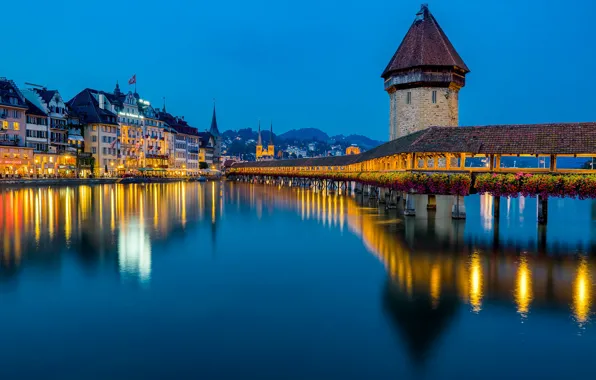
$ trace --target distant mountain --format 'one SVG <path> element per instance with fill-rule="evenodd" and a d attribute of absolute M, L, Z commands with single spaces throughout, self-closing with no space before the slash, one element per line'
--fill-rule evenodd
<path fill-rule="evenodd" d="M 372 139 L 362 135 L 353 134 L 348 136 L 340 135 L 332 136 L 330 140 L 340 143 L 344 143 L 348 145 L 354 144 L 357 145 L 365 150 L 371 149 L 384 143 L 385 142 Z"/>
<path fill-rule="evenodd" d="M 294 141 L 292 140 L 303 141 L 313 141 L 313 140 L 317 141 L 326 142 L 329 140 L 329 136 L 324 132 L 316 128 L 303 128 L 299 129 L 294 129 L 279 135 L 278 136 L 279 139 Z"/>
<path fill-rule="evenodd" d="M 316 128 L 302 128 L 288 131 L 279 135 L 273 135 L 273 140 L 276 147 L 276 151 L 288 149 L 288 147 L 304 149 L 309 156 L 318 156 L 328 154 L 331 152 L 341 152 L 345 151 L 346 147 L 353 144 L 357 145 L 364 151 L 371 149 L 383 143 L 383 142 L 371 139 L 362 135 L 338 135 L 331 137 L 324 132 Z M 254 154 L 255 148 L 255 143 L 258 138 L 258 131 L 250 128 L 245 128 L 237 131 L 231 130 L 227 130 L 222 133 L 224 146 L 223 147 L 226 154 L 235 155 L 249 155 Z M 267 145 L 270 140 L 270 132 L 267 130 L 261 130 L 263 144 Z"/>

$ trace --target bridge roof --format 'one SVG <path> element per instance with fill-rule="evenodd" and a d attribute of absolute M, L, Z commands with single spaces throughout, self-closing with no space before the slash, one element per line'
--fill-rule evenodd
<path fill-rule="evenodd" d="M 233 167 L 255 167 L 342 166 L 403 153 L 454 153 L 487 154 L 596 154 L 596 122 L 570 123 L 519 125 L 470 126 L 464 127 L 431 127 L 391 141 L 370 150 L 357 155 L 352 155 L 329 157 L 237 163 Z"/>

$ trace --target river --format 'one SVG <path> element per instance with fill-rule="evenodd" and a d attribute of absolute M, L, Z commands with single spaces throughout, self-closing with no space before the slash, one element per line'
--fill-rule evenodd
<path fill-rule="evenodd" d="M 451 220 L 448 197 L 437 197 L 437 211 L 426 211 L 424 196 L 418 198 L 417 216 L 404 218 L 399 210 L 387 210 L 360 196 L 329 195 L 301 189 L 236 183 L 212 182 L 0 189 L 0 371 L 3 379 L 133 379 L 193 378 L 208 379 L 343 379 L 555 378 L 590 377 L 596 346 L 596 328 L 593 324 L 596 232 L 596 202 L 556 198 L 550 201 L 548 226 L 537 227 L 535 198 L 502 199 L 500 220 L 491 217 L 492 197 L 475 195 L 466 199 L 467 220 Z"/>

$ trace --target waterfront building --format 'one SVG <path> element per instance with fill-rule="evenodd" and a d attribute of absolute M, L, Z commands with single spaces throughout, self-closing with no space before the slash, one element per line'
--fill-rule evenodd
<path fill-rule="evenodd" d="M 14 82 L 0 76 L 0 145 L 7 146 L 25 146 L 26 140 L 26 127 L 25 129 L 26 119 L 25 112 L 27 108 L 25 98 Z"/>
<path fill-rule="evenodd" d="M 361 152 L 360 148 L 357 145 L 353 144 L 352 143 L 350 147 L 349 145 L 346 149 L 346 150 L 345 154 L 348 155 L 360 154 Z"/>
<path fill-rule="evenodd" d="M 119 137 L 118 147 L 119 153 L 119 164 L 123 170 L 125 167 L 127 172 L 135 171 L 144 167 L 145 152 L 144 127 L 144 116 L 142 110 L 139 106 L 139 95 L 130 91 L 126 94 L 122 96 L 117 83 L 113 96 L 122 99 L 122 106 L 118 111 Z"/>
<path fill-rule="evenodd" d="M 58 90 L 49 90 L 44 87 L 35 87 L 22 90 L 25 98 L 47 115 L 48 144 L 44 151 L 51 153 L 58 154 L 67 152 L 68 142 L 68 116 L 67 107 Z"/>
<path fill-rule="evenodd" d="M 150 105 L 148 101 L 142 101 L 146 104 L 143 110 L 145 129 L 145 135 L 143 147 L 145 159 L 144 167 L 148 170 L 151 169 L 161 171 L 167 170 L 169 167 L 169 160 L 167 132 L 168 130 L 164 122 L 158 119 L 157 111 Z"/>
<path fill-rule="evenodd" d="M 422 130 L 431 126 L 458 126 L 458 91 L 465 86 L 465 75 L 470 71 L 449 40 L 429 10 L 428 6 L 424 4 L 396 52 L 382 74 L 385 89 L 390 97 L 389 139 L 392 140 Z"/>
<path fill-rule="evenodd" d="M 199 162 L 204 162 L 207 167 L 214 170 L 220 170 L 220 167 L 217 166 L 215 155 L 215 138 L 208 132 L 204 132 L 200 134 L 200 139 Z"/>
<path fill-rule="evenodd" d="M 165 111 L 165 106 L 163 111 L 157 113 L 157 118 L 166 124 L 170 129 L 170 137 L 173 147 L 174 160 L 169 161 L 174 164 L 169 170 L 176 175 L 183 175 L 185 174 L 194 175 L 198 174 L 199 166 L 199 133 L 197 129 L 189 125 L 184 119 L 184 117 L 176 117 Z"/>
<path fill-rule="evenodd" d="M 76 95 L 67 103 L 70 110 L 78 118 L 82 128 L 84 143 L 84 151 L 92 155 L 94 164 L 93 169 L 94 175 L 112 175 L 116 174 L 118 163 L 118 155 L 116 146 L 118 137 L 118 117 L 116 109 L 118 100 L 105 92 L 87 88 Z"/>
<path fill-rule="evenodd" d="M 33 149 L 36 152 L 47 152 L 49 148 L 49 134 L 48 117 L 47 113 L 26 98 L 27 111 L 26 112 L 26 146 Z"/>

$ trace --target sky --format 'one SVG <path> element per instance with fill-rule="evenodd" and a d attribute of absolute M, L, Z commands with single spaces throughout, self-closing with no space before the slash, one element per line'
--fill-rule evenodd
<path fill-rule="evenodd" d="M 14 80 L 20 85 L 30 82 L 58 89 L 66 100 L 87 87 L 111 92 L 118 80 L 123 90 L 134 89 L 126 83 L 136 73 L 138 94 L 160 108 L 165 96 L 168 111 L 184 118 L 200 130 L 209 129 L 213 98 L 216 102 L 220 130 L 256 127 L 259 118 L 266 127 L 272 120 L 276 134 L 298 128 L 318 128 L 330 134 L 361 134 L 380 140 L 388 140 L 389 101 L 380 75 L 411 25 L 420 6 L 420 0 L 305 0 L 297 1 L 269 0 L 123 1 L 119 0 L 79 1 L 12 0 L 3 3 L 3 36 L 0 57 L 0 75 Z M 471 71 L 460 94 L 460 125 L 520 124 L 553 122 L 596 121 L 594 63 L 596 59 L 596 30 L 593 26 L 596 2 L 589 0 L 502 0 L 496 1 L 426 0 L 433 14 Z"/>

